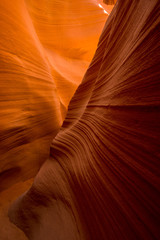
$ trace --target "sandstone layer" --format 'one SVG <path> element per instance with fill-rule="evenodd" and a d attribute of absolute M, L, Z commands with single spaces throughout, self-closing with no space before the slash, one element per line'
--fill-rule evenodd
<path fill-rule="evenodd" d="M 54 139 L 51 146 L 50 157 L 41 168 L 28 192 L 22 195 L 12 206 L 9 214 L 12 221 L 25 232 L 29 239 L 36 240 L 51 240 L 55 239 L 66 240 L 129 240 L 152 240 L 159 239 L 159 183 L 160 101 L 160 87 L 159 80 L 160 72 L 159 39 L 160 19 L 159 14 L 160 4 L 159 0 L 132 0 L 118 0 L 103 29 L 95 55 L 80 85 L 76 91 L 69 105 L 69 109 L 64 122 L 58 134 Z"/>
<path fill-rule="evenodd" d="M 93 56 L 101 32 L 107 17 L 103 10 L 98 6 L 99 2 L 90 0 L 64 1 L 59 0 L 49 1 L 23 0 L 17 0 L 11 1 L 8 0 L 0 2 L 0 24 L 1 28 L 0 35 L 0 85 L 1 89 L 0 100 L 0 113 L 1 111 L 0 123 L 0 191 L 12 186 L 14 183 L 28 179 L 34 176 L 44 161 L 49 155 L 49 150 L 50 142 L 57 133 L 64 119 L 69 102 L 81 80 Z"/>

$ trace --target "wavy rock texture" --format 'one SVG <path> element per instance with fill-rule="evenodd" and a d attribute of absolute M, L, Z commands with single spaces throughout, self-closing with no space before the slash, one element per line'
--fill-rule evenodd
<path fill-rule="evenodd" d="M 12 206 L 10 210 L 10 219 L 25 232 L 29 239 L 36 240 L 44 239 L 49 240 L 58 239 L 70 240 L 74 239 L 93 240 L 144 240 L 159 239 L 159 202 L 158 198 L 159 186 L 159 128 L 160 123 L 159 112 L 160 108 L 159 61 L 159 13 L 160 4 L 158 0 L 132 0 L 119 0 L 107 21 L 103 31 L 94 57 L 82 81 L 69 105 L 69 111 L 61 129 L 51 145 L 51 157 L 44 164 L 36 177 L 30 190 L 19 198 Z"/>
<path fill-rule="evenodd" d="M 49 146 L 51 141 L 56 134 L 62 123 L 65 116 L 68 104 L 83 76 L 95 51 L 99 36 L 107 16 L 99 6 L 97 1 L 86 0 L 68 1 L 55 0 L 53 1 L 19 0 L 11 1 L 7 0 L 0 3 L 0 17 L 1 21 L 0 42 L 0 56 L 1 60 L 0 67 L 1 73 L 0 88 L 1 86 L 0 105 L 1 116 L 0 121 L 0 191 L 10 186 L 15 182 L 27 179 L 35 175 L 42 163 L 49 155 Z"/>
<path fill-rule="evenodd" d="M 142 0 L 138 1 L 123 1 L 119 0 L 106 24 L 100 39 L 97 51 L 81 85 L 76 92 L 70 104 L 68 113 L 61 130 L 54 140 L 51 149 L 51 157 L 43 166 L 37 176 L 31 189 L 18 200 L 13 206 L 10 213 L 10 217 L 27 235 L 31 239 L 105 239 L 159 239 L 158 229 L 159 209 L 158 192 L 159 170 L 158 166 L 159 148 L 159 76 L 159 57 L 158 53 L 159 31 L 159 2 L 155 0 L 149 1 Z"/>

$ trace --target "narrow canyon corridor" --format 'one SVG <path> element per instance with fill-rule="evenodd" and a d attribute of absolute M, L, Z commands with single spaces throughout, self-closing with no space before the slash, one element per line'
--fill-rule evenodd
<path fill-rule="evenodd" d="M 0 3 L 0 84 L 1 88 L 0 103 L 0 240 L 156 240 L 160 240 L 160 166 L 159 162 L 160 153 L 160 0 L 38 0 L 6 0 Z"/>

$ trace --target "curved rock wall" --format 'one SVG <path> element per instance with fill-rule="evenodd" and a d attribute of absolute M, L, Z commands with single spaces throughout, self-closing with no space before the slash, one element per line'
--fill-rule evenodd
<path fill-rule="evenodd" d="M 10 186 L 15 182 L 27 179 L 34 176 L 42 163 L 49 156 L 49 146 L 51 141 L 56 134 L 64 119 L 69 102 L 77 87 L 79 85 L 93 55 L 98 41 L 99 36 L 107 16 L 99 7 L 97 1 L 86 0 L 74 1 L 53 1 L 19 0 L 11 1 L 7 0 L 0 3 L 0 17 L 1 21 L 0 42 L 0 85 L 1 89 L 0 100 L 0 113 L 1 111 L 0 123 L 0 191 Z"/>
<path fill-rule="evenodd" d="M 159 26 L 160 21 L 159 12 L 160 2 L 156 0 L 123 1 L 118 0 L 104 28 L 94 57 L 82 81 L 69 105 L 69 111 L 61 129 L 51 145 L 51 156 L 42 167 L 35 179 L 33 185 L 29 191 L 18 199 L 12 206 L 10 210 L 10 219 L 25 232 L 29 239 L 36 240 L 44 239 L 49 240 L 57 239 L 66 240 L 79 239 L 84 240 L 129 240 L 150 240 L 159 239 L 159 203 L 158 199 L 159 185 L 159 143 L 160 115 L 159 56 Z"/>

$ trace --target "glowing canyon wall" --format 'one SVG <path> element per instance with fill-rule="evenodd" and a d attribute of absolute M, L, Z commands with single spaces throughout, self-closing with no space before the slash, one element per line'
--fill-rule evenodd
<path fill-rule="evenodd" d="M 7 0 L 0 2 L 0 24 L 1 28 L 0 35 L 0 82 L 1 92 L 0 111 L 1 115 L 0 120 L 0 191 L 9 187 L 16 182 L 24 180 L 34 176 L 41 165 L 48 156 L 50 143 L 53 138 L 57 133 L 65 117 L 68 104 L 83 76 L 95 51 L 101 31 L 108 16 L 103 11 L 98 5 L 98 1 L 86 0 L 69 1 L 56 0 L 52 1 L 20 0 L 11 1 Z"/>
<path fill-rule="evenodd" d="M 0 9 L 3 9 L 1 17 L 4 18 L 0 41 L 2 57 L 1 71 L 2 97 L 1 105 L 2 111 L 1 126 L 2 140 L 1 151 L 3 171 L 1 177 L 4 183 L 2 187 L 9 187 L 9 181 L 18 175 L 20 180 L 33 176 L 47 156 L 50 138 L 54 138 L 50 148 L 50 155 L 44 163 L 35 178 L 32 187 L 16 200 L 11 206 L 9 212 L 9 219 L 23 231 L 30 240 L 155 240 L 160 238 L 159 227 L 160 218 L 159 203 L 159 185 L 160 101 L 160 67 L 159 42 L 160 18 L 159 14 L 160 4 L 159 0 L 118 0 L 104 27 L 94 56 L 89 66 L 87 65 L 91 59 L 104 21 L 109 16 L 105 12 L 110 11 L 110 6 L 105 11 L 97 5 L 103 1 L 57 1 L 16 0 L 14 3 L 7 1 L 0 3 Z M 81 83 L 81 78 L 87 66 L 88 68 Z M 47 140 L 41 142 L 40 139 L 47 136 Z M 65 121 L 57 134 L 64 117 Z M 66 118 L 65 114 L 69 102 Z"/>
<path fill-rule="evenodd" d="M 80 85 L 76 91 L 69 105 L 69 109 L 63 125 L 51 144 L 50 157 L 44 164 L 37 175 L 30 190 L 19 198 L 12 206 L 9 213 L 10 219 L 25 232 L 29 239 L 39 240 L 43 239 L 50 240 L 56 239 L 67 240 L 78 239 L 89 240 L 129 240 L 148 240 L 159 239 L 159 203 L 158 199 L 159 183 L 159 135 L 160 123 L 159 112 L 160 108 L 159 63 L 159 12 L 160 4 L 158 0 L 123 1 L 118 0 L 104 27 L 95 55 Z"/>

